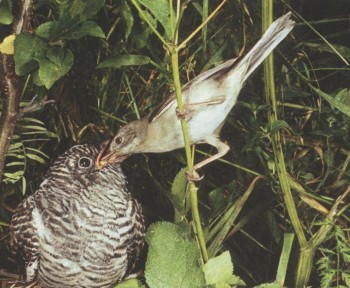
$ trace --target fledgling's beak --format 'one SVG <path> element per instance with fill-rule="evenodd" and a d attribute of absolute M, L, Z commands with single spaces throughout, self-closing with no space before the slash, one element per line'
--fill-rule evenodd
<path fill-rule="evenodd" d="M 118 153 L 118 149 L 117 151 L 110 151 L 111 142 L 114 140 L 112 139 L 108 141 L 107 140 L 104 144 L 103 142 L 103 146 L 96 160 L 96 166 L 98 169 L 102 168 L 108 164 L 109 163 L 119 163 L 121 162 L 129 156 L 130 155 L 121 155 Z"/>

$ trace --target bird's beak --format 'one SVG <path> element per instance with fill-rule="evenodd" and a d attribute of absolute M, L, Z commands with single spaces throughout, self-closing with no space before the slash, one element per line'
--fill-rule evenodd
<path fill-rule="evenodd" d="M 120 151 L 109 151 L 110 145 L 112 140 L 109 141 L 103 144 L 103 146 L 96 160 L 96 166 L 98 169 L 102 168 L 108 164 L 109 163 L 119 163 L 126 159 L 129 155 L 120 155 L 118 152 Z"/>

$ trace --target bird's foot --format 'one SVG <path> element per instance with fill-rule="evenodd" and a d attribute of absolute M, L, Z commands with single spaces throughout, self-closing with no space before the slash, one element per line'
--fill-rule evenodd
<path fill-rule="evenodd" d="M 181 110 L 178 106 L 176 109 L 176 113 L 177 117 L 181 120 L 189 121 L 191 119 L 191 115 L 190 115 L 193 109 L 190 108 L 188 104 L 187 106 L 186 103 L 182 108 Z"/>
<path fill-rule="evenodd" d="M 191 171 L 193 172 L 188 171 L 186 172 L 187 180 L 190 182 L 197 182 L 203 179 L 204 177 L 204 175 L 200 176 L 197 172 L 196 170 Z"/>

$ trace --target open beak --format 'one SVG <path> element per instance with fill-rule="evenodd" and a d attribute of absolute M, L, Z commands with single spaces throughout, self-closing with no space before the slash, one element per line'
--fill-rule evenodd
<path fill-rule="evenodd" d="M 109 163 L 117 163 L 121 162 L 129 156 L 130 155 L 118 155 L 118 151 L 112 152 L 114 151 L 110 152 L 108 151 L 112 140 L 110 140 L 103 146 L 100 152 L 97 157 L 96 162 L 96 167 L 99 169 L 103 168 L 105 166 Z"/>

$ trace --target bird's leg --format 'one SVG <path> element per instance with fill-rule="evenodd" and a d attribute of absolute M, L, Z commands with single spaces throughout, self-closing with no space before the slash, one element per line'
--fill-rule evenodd
<path fill-rule="evenodd" d="M 189 121 L 191 118 L 191 114 L 193 114 L 197 107 L 202 108 L 200 107 L 211 105 L 215 105 L 222 104 L 226 99 L 226 97 L 224 96 L 219 96 L 207 101 L 192 103 L 184 104 L 182 108 L 183 109 L 176 108 L 176 114 L 179 119 Z"/>
<path fill-rule="evenodd" d="M 205 142 L 217 148 L 218 152 L 217 153 L 202 161 L 193 166 L 193 172 L 187 173 L 187 178 L 190 182 L 202 180 L 204 176 L 199 176 L 199 174 L 195 171 L 197 170 L 208 164 L 213 161 L 220 158 L 226 154 L 230 149 L 228 145 L 216 138 L 214 139 L 209 140 L 211 141 L 207 141 Z"/>

